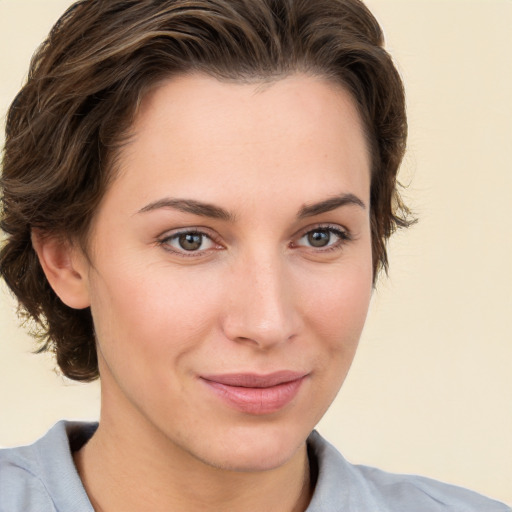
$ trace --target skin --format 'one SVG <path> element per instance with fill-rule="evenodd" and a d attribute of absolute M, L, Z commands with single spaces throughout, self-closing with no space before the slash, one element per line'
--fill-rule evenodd
<path fill-rule="evenodd" d="M 90 442 L 75 455 L 77 467 L 95 510 L 304 511 L 312 494 L 305 440 L 340 390 L 354 356 L 367 313 L 372 287 L 372 264 L 369 216 L 370 162 L 360 119 L 349 93 L 319 77 L 295 75 L 267 84 L 224 83 L 202 75 L 187 75 L 168 80 L 145 98 L 133 124 L 133 138 L 120 154 L 120 174 L 106 194 L 93 221 L 88 259 L 76 248 L 35 237 L 35 245 L 48 278 L 61 298 L 71 307 L 91 307 L 96 331 L 102 389 L 101 424 Z M 290 369 L 305 375 L 294 398 L 274 413 L 256 414 L 231 407 L 204 383 L 203 375 L 245 373 L 262 375 Z M 224 211 L 218 219 L 188 203 L 175 203 L 175 199 L 206 203 Z M 176 233 L 196 233 L 200 249 L 184 250 Z M 323 240 L 324 247 L 312 245 L 316 237 Z"/>

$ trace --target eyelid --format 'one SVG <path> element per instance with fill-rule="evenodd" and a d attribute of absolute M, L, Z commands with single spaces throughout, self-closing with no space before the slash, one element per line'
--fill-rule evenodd
<path fill-rule="evenodd" d="M 352 237 L 351 231 L 346 227 L 339 224 L 330 223 L 317 223 L 300 229 L 292 238 L 300 238 L 312 231 L 319 230 L 323 229 L 341 233 L 348 237 Z"/>

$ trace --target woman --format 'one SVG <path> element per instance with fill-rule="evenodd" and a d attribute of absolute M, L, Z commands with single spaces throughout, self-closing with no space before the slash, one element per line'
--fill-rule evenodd
<path fill-rule="evenodd" d="M 44 349 L 54 350 L 62 373 L 75 380 L 101 379 L 102 407 L 99 425 L 61 422 L 33 446 L 1 452 L 0 510 L 236 510 L 295 511 L 356 510 L 509 510 L 504 506 L 471 492 L 417 477 L 405 477 L 350 465 L 313 430 L 338 392 L 354 356 L 377 273 L 387 264 L 385 242 L 396 228 L 410 223 L 396 190 L 396 173 L 405 148 L 406 124 L 402 83 L 383 45 L 380 27 L 360 1 L 125 1 L 95 2 L 88 0 L 77 3 L 62 17 L 34 59 L 28 82 L 14 101 L 8 117 L 2 179 L 4 212 L 1 225 L 8 237 L 0 258 L 1 273 L 25 310 L 39 325 Z"/>

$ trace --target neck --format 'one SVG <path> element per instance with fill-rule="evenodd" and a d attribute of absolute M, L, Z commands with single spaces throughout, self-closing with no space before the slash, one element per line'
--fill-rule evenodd
<path fill-rule="evenodd" d="M 307 508 L 311 495 L 307 451 L 305 442 L 291 458 L 279 467 L 264 471 L 234 471 L 217 468 L 204 463 L 174 444 L 159 432 L 150 428 L 141 420 L 120 421 L 116 415 L 110 416 L 103 413 L 99 427 L 93 437 L 75 456 L 75 463 L 95 511 L 100 512 L 151 510 L 155 512 L 177 510 L 185 512 L 201 510 L 205 512 L 224 510 L 236 510 L 240 512 L 254 512 L 264 510 L 268 512 L 303 512 Z"/>

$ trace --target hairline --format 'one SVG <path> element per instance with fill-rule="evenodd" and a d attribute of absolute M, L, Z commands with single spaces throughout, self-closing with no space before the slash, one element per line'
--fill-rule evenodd
<path fill-rule="evenodd" d="M 258 86 L 255 92 L 261 92 L 282 80 L 295 76 L 300 76 L 320 79 L 334 87 L 347 93 L 357 113 L 359 120 L 359 127 L 365 140 L 366 149 L 369 163 L 370 181 L 370 187 L 374 176 L 377 157 L 375 151 L 376 142 L 372 136 L 360 104 L 350 87 L 342 78 L 326 71 L 306 66 L 298 65 L 285 71 L 279 71 L 264 73 L 243 73 L 233 70 L 231 74 L 217 72 L 211 67 L 201 65 L 171 72 L 149 81 L 140 88 L 136 101 L 132 105 L 127 117 L 127 128 L 121 130 L 117 135 L 119 142 L 108 150 L 105 165 L 107 177 L 101 198 L 95 211 L 93 211 L 83 232 L 70 237 L 63 233 L 64 237 L 77 244 L 90 264 L 93 264 L 91 256 L 91 243 L 94 231 L 94 226 L 97 215 L 105 196 L 123 172 L 121 160 L 124 148 L 130 145 L 136 134 L 133 129 L 143 104 L 149 96 L 171 81 L 184 77 L 210 77 L 222 83 L 230 84 L 253 85 Z M 372 206 L 370 201 L 369 209 L 371 212 Z"/>

